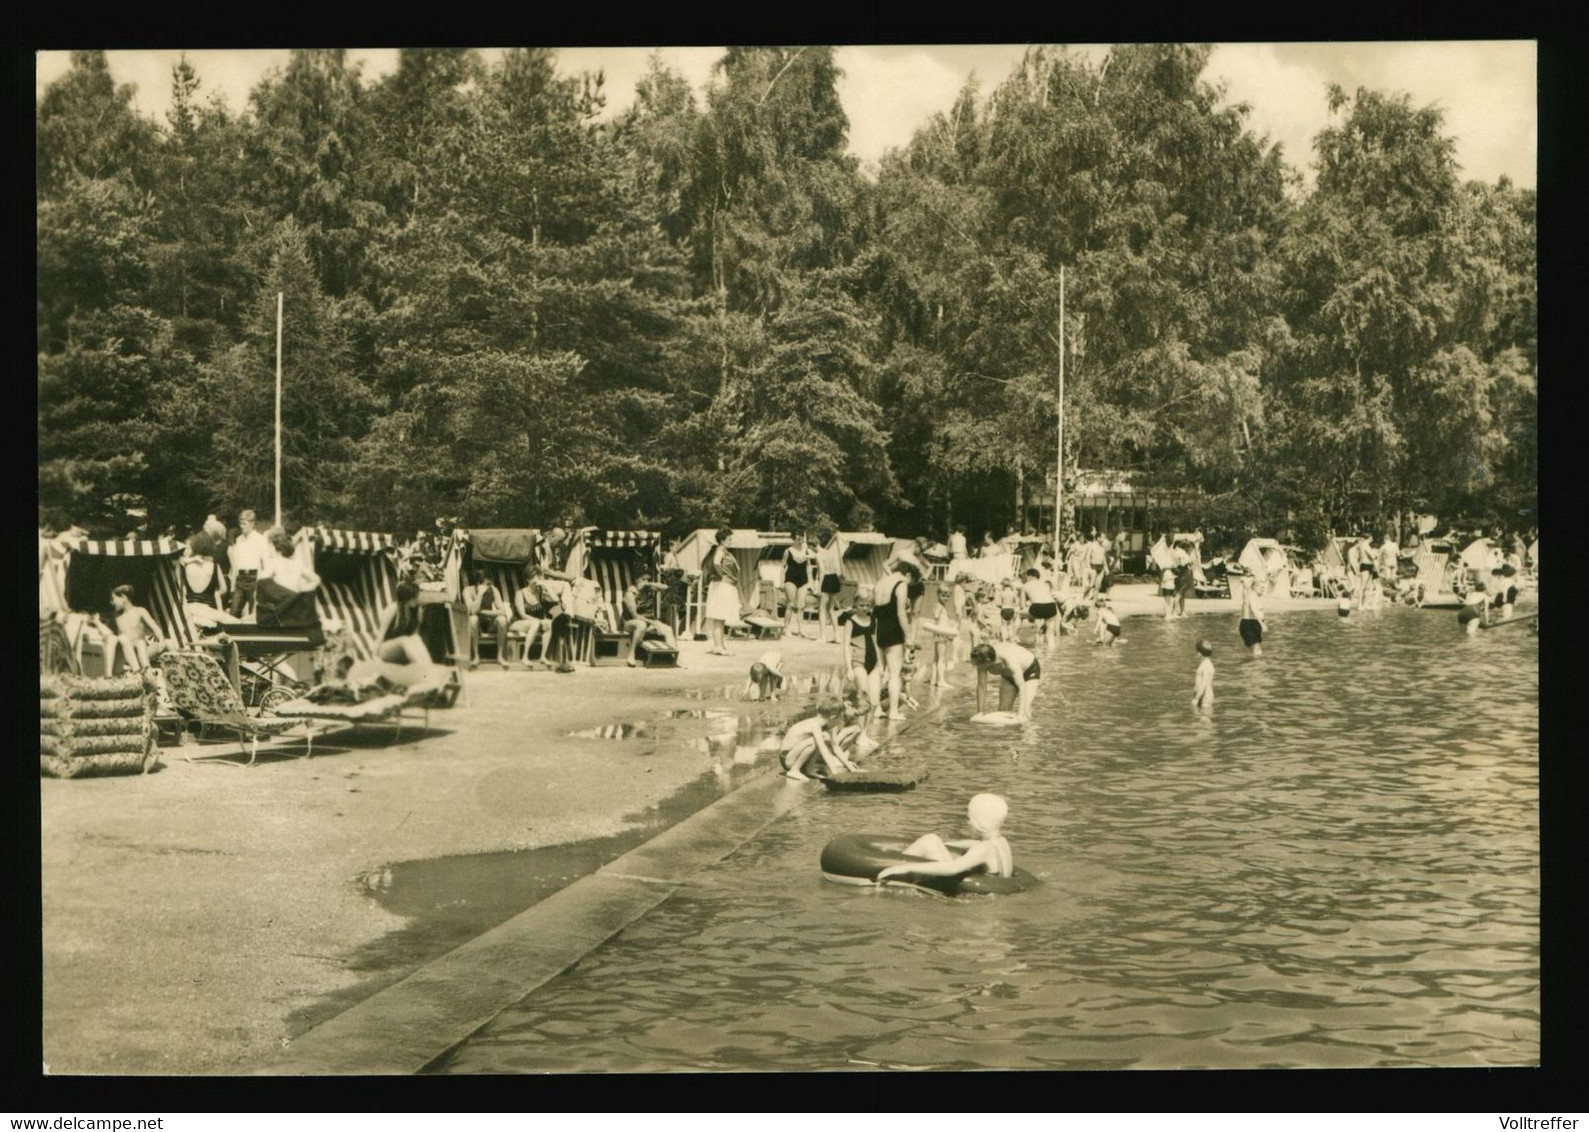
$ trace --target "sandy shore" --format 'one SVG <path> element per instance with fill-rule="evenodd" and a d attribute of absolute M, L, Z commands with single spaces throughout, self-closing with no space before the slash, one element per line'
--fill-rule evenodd
<path fill-rule="evenodd" d="M 835 645 L 793 639 L 776 644 L 734 641 L 730 658 L 707 656 L 704 643 L 686 642 L 677 670 L 635 670 L 616 664 L 566 675 L 486 666 L 471 674 L 465 703 L 433 714 L 429 735 L 405 727 L 400 745 L 386 726 L 364 728 L 317 743 L 313 760 L 268 758 L 251 768 L 183 760 L 184 748 L 163 747 L 161 769 L 145 776 L 41 780 L 44 1048 L 50 1073 L 199 1074 L 248 1072 L 295 1036 L 293 1017 L 362 981 L 344 962 L 349 953 L 405 923 L 368 896 L 358 878 L 394 862 L 490 851 L 559 845 L 618 834 L 639 814 L 696 781 L 707 769 L 705 756 L 683 744 L 662 744 L 641 764 L 623 744 L 569 737 L 569 731 L 611 722 L 650 719 L 670 707 L 703 705 L 686 693 L 739 681 L 761 650 L 781 647 L 791 676 L 832 669 L 841 656 Z M 1113 602 L 1122 615 L 1162 614 L 1160 599 L 1145 586 L 1116 586 Z M 1188 612 L 1236 614 L 1236 601 L 1195 599 Z M 1270 599 L 1268 609 L 1333 608 L 1333 601 Z M 235 753 L 237 747 L 205 744 L 189 754 Z"/>

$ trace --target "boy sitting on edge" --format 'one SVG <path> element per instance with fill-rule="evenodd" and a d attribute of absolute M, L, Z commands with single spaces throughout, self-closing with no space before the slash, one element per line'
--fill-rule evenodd
<path fill-rule="evenodd" d="M 129 665 L 133 671 L 140 672 L 149 665 L 151 659 L 164 653 L 161 627 L 147 610 L 133 603 L 131 585 L 117 585 L 112 591 L 111 602 L 115 617 L 117 635 Z"/>

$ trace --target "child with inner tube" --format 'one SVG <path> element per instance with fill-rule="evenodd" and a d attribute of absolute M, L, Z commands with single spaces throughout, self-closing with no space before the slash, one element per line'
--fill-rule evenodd
<path fill-rule="evenodd" d="M 1041 670 L 1038 660 L 1029 650 L 1016 643 L 1000 641 L 980 644 L 972 650 L 970 658 L 978 672 L 977 691 L 977 714 L 982 714 L 985 685 L 990 672 L 999 676 L 999 712 L 1014 711 L 1023 722 L 1030 721 L 1032 705 L 1040 686 Z"/>
<path fill-rule="evenodd" d="M 861 769 L 830 746 L 831 730 L 835 722 L 843 722 L 844 706 L 839 700 L 824 700 L 818 704 L 815 715 L 794 724 L 787 730 L 780 745 L 780 760 L 785 776 L 798 781 L 806 781 L 810 778 L 803 772 L 814 756 L 820 756 L 827 774 L 837 773 L 841 770 L 857 771 Z"/>
<path fill-rule="evenodd" d="M 1009 842 L 999 832 L 1008 811 L 1007 800 L 995 794 L 981 793 L 971 799 L 967 808 L 968 820 L 978 839 L 946 842 L 933 832 L 925 835 L 903 850 L 907 856 L 923 858 L 922 862 L 893 865 L 883 868 L 874 879 L 879 883 L 891 877 L 902 875 L 929 876 L 957 876 L 973 872 L 980 872 L 1008 878 L 1014 874 L 1013 855 Z M 954 848 L 964 850 L 957 857 Z"/>

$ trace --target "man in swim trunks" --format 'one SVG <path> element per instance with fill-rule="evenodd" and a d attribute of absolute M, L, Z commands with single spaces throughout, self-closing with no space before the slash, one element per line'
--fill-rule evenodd
<path fill-rule="evenodd" d="M 1039 569 L 1031 568 L 1026 571 L 1026 580 L 1021 589 L 1028 603 L 1028 616 L 1036 623 L 1039 640 L 1047 647 L 1054 643 L 1053 628 L 1060 611 L 1051 586 L 1041 575 Z"/>
<path fill-rule="evenodd" d="M 1355 545 L 1357 566 L 1357 605 L 1360 610 L 1368 607 L 1370 588 L 1377 588 L 1378 572 L 1375 565 L 1374 555 L 1369 536 L 1364 533 Z"/>
<path fill-rule="evenodd" d="M 819 587 L 819 633 L 822 640 L 836 642 L 840 640 L 840 633 L 835 618 L 837 612 L 835 608 L 836 600 L 841 591 L 842 546 L 831 528 L 824 528 L 819 532 L 816 554 L 817 568 L 820 576 Z"/>
<path fill-rule="evenodd" d="M 1040 686 L 1041 668 L 1037 659 L 1029 650 L 1013 642 L 1000 641 L 977 645 L 972 651 L 970 659 L 978 671 L 977 698 L 978 715 L 982 713 L 984 689 L 988 674 L 993 673 L 1000 678 L 999 710 L 1005 712 L 1014 710 L 1022 721 L 1030 721 L 1033 702 Z"/>
<path fill-rule="evenodd" d="M 1243 589 L 1243 604 L 1238 629 L 1241 637 L 1253 657 L 1262 656 L 1262 639 L 1265 620 L 1261 600 L 1268 584 L 1260 575 L 1249 578 Z"/>

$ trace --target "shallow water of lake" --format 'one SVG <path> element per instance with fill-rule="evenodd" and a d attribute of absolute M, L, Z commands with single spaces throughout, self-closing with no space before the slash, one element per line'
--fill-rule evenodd
<path fill-rule="evenodd" d="M 755 840 L 466 1041 L 437 1070 L 452 1073 L 711 1070 L 1228 1068 L 1536 1065 L 1539 1061 L 1538 638 L 1519 627 L 1463 636 L 1450 612 L 1388 609 L 1377 615 L 1273 614 L 1260 660 L 1244 655 L 1232 616 L 1128 620 L 1125 644 L 1109 651 L 1072 636 L 1047 655 L 1034 723 L 1021 729 L 973 726 L 969 669 L 871 763 L 925 762 L 932 777 L 911 794 L 852 795 L 789 783 L 799 802 Z M 1005 794 L 1016 861 L 1046 882 L 1023 895 L 951 899 L 904 889 L 851 888 L 822 881 L 816 860 L 829 838 L 854 831 L 965 836 L 964 803 L 979 790 Z M 1215 641 L 1216 705 L 1209 716 L 1189 706 L 1199 635 Z"/>

